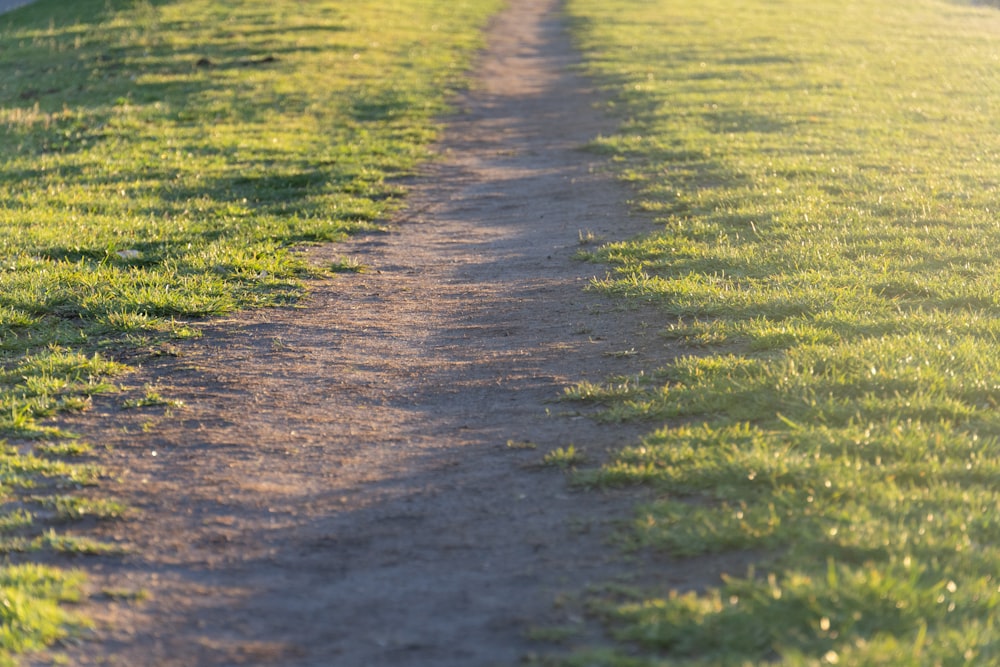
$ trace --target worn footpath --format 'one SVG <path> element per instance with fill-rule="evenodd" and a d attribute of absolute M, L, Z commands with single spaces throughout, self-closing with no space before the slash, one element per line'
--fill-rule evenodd
<path fill-rule="evenodd" d="M 633 494 L 574 491 L 562 470 L 538 465 L 546 451 L 572 445 L 596 462 L 608 448 L 634 441 L 635 427 L 599 424 L 559 396 L 567 384 L 637 371 L 637 360 L 670 353 L 658 338 L 655 312 L 629 311 L 584 288 L 600 267 L 573 259 L 584 241 L 629 237 L 649 225 L 626 210 L 627 193 L 607 175 L 601 157 L 582 148 L 611 122 L 594 105 L 597 98 L 578 75 L 557 0 L 514 0 L 492 26 L 473 90 L 458 102 L 434 161 L 413 184 L 407 205 L 386 233 L 310 251 L 318 264 L 350 256 L 368 269 L 315 283 L 300 307 L 253 312 L 206 325 L 204 337 L 150 358 L 128 381 L 140 394 L 147 383 L 185 406 L 122 411 L 120 395 L 65 423 L 92 442 L 110 447 L 101 462 L 114 476 L 100 491 L 124 497 L 136 510 L 125 520 L 93 530 L 127 550 L 124 556 L 81 562 L 91 573 L 96 630 L 66 650 L 71 665 L 477 666 L 518 664 L 524 657 L 602 640 L 573 603 L 587 588 L 650 568 L 612 543 L 616 525 L 630 520 Z M 533 640 L 533 631 L 550 623 L 578 627 L 564 648 Z M 665 581 L 694 581 L 689 571 L 662 567 Z M 102 591 L 145 591 L 147 600 L 98 594 Z"/>

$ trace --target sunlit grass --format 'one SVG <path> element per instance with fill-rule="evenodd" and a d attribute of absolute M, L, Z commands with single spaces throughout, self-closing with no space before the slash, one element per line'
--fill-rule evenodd
<path fill-rule="evenodd" d="M 87 409 L 92 394 L 113 391 L 127 368 L 111 360 L 120 348 L 198 336 L 198 319 L 244 308 L 288 303 L 302 294 L 302 280 L 338 269 L 309 265 L 300 247 L 379 227 L 404 194 L 394 178 L 412 173 L 438 132 L 434 119 L 463 78 L 484 21 L 500 4 L 495 0 L 394 0 L 301 2 L 181 0 L 45 0 L 0 18 L 0 325 L 0 437 L 19 444 L 0 451 L 3 548 L 7 553 L 105 553 L 109 547 L 49 527 L 84 517 L 114 518 L 124 510 L 114 502 L 68 496 L 74 486 L 95 481 L 93 469 L 67 464 L 65 457 L 87 453 L 43 421 L 63 411 Z M 67 597 L 60 589 L 25 586 L 17 599 L 49 619 L 4 618 L 0 652 L 38 647 L 61 636 L 67 623 L 51 605 Z M 136 409 L 177 404 L 152 389 L 128 405 Z"/>
<path fill-rule="evenodd" d="M 685 557 L 739 551 L 758 554 L 755 572 L 733 571 L 719 588 L 681 595 L 658 587 L 601 607 L 613 629 L 641 652 L 589 653 L 579 664 L 771 664 L 932 665 L 991 664 L 1000 660 L 1000 634 L 992 620 L 998 605 L 1000 437 L 1000 272 L 1000 136 L 995 131 L 1000 99 L 1000 13 L 993 9 L 943 1 L 887 2 L 706 2 L 569 0 L 575 31 L 592 73 L 612 91 L 612 112 L 623 118 L 620 132 L 594 141 L 636 188 L 636 205 L 658 219 L 656 234 L 591 250 L 590 258 L 610 263 L 613 272 L 594 286 L 622 298 L 647 300 L 675 318 L 663 336 L 691 351 L 632 380 L 574 386 L 567 396 L 604 404 L 606 419 L 646 419 L 656 431 L 584 481 L 594 484 L 647 484 L 659 489 L 659 499 L 640 510 L 631 539 L 636 545 Z"/>
<path fill-rule="evenodd" d="M 68 627 L 84 627 L 85 623 L 69 614 L 62 605 L 79 600 L 82 574 L 74 572 L 62 572 L 34 565 L 20 565 L 0 569 L 0 594 L 7 603 L 0 605 L 0 665 L 14 665 L 12 654 L 41 649 L 64 636 Z"/>

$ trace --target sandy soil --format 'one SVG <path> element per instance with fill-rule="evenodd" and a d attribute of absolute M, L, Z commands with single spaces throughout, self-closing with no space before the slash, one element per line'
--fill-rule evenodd
<path fill-rule="evenodd" d="M 562 471 L 537 466 L 545 451 L 573 444 L 596 460 L 609 448 L 633 441 L 639 428 L 601 425 L 557 398 L 571 382 L 633 372 L 670 351 L 656 337 L 656 313 L 622 309 L 583 287 L 599 267 L 574 260 L 582 232 L 609 239 L 631 236 L 649 226 L 624 206 L 628 193 L 606 176 L 600 157 L 580 148 L 610 123 L 594 106 L 595 94 L 571 69 L 575 63 L 556 0 L 515 0 L 491 28 L 473 92 L 463 98 L 439 148 L 441 159 L 425 169 L 391 232 L 313 251 L 317 263 L 350 254 L 371 269 L 311 285 L 311 297 L 299 307 L 250 313 L 208 325 L 205 337 L 147 361 L 129 382 L 186 402 L 183 409 L 120 410 L 121 397 L 106 400 L 68 425 L 109 450 L 102 461 L 116 476 L 102 491 L 128 499 L 139 511 L 124 521 L 93 530 L 129 549 L 125 557 L 79 561 L 92 575 L 95 595 L 88 608 L 100 621 L 95 634 L 67 650 L 70 665 L 480 666 L 514 664 L 533 653 L 562 649 L 529 639 L 531 628 L 568 623 L 580 629 L 565 646 L 601 640 L 572 601 L 589 586 L 642 570 L 669 586 L 698 585 L 713 567 L 636 561 L 610 542 L 615 526 L 630 517 L 634 494 L 573 491 Z M 144 602 L 101 599 L 101 589 L 149 591 Z"/>

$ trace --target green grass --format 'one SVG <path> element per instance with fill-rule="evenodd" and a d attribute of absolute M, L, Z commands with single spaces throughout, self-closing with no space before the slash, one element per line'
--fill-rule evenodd
<path fill-rule="evenodd" d="M 164 406 L 168 408 L 179 408 L 184 406 L 184 402 L 176 399 L 170 399 L 164 396 L 155 387 L 147 386 L 143 398 L 128 399 L 122 402 L 122 408 L 127 409 L 160 406 Z"/>
<path fill-rule="evenodd" d="M 568 445 L 566 448 L 560 447 L 549 452 L 542 457 L 542 465 L 567 469 L 576 466 L 585 462 L 586 458 L 583 452 L 579 450 L 573 445 Z"/>
<path fill-rule="evenodd" d="M 68 613 L 60 603 L 72 603 L 79 600 L 82 574 L 73 572 L 67 573 L 50 568 L 27 564 L 3 568 L 0 572 L 0 595 L 5 602 L 0 607 L 0 665 L 15 665 L 13 654 L 41 649 L 66 635 L 67 628 L 80 628 L 85 626 L 84 622 Z"/>
<path fill-rule="evenodd" d="M 657 231 L 644 238 L 605 245 L 586 254 L 612 268 L 594 287 L 626 299 L 647 300 L 675 319 L 663 336 L 681 355 L 635 377 L 572 387 L 567 398 L 603 403 L 608 420 L 647 420 L 653 433 L 595 473 L 580 473 L 583 483 L 602 485 L 648 484 L 658 490 L 657 500 L 641 509 L 629 537 L 635 546 L 684 558 L 743 552 L 757 555 L 755 570 L 730 572 L 718 587 L 684 594 L 657 587 L 596 603 L 623 648 L 575 656 L 567 664 L 608 665 L 934 665 L 993 664 L 1000 661 L 1000 632 L 994 620 L 1000 601 L 1000 417 L 1000 217 L 1000 134 L 1000 11 L 942 0 L 867 2 L 852 0 L 776 1 L 569 0 L 568 8 L 590 72 L 609 89 L 621 131 L 593 142 L 635 187 L 635 205 L 657 219 Z"/>
<path fill-rule="evenodd" d="M 302 278 L 364 268 L 352 263 L 328 267 L 310 266 L 299 248 L 379 227 L 404 194 L 394 179 L 412 173 L 438 132 L 434 119 L 462 80 L 485 19 L 500 6 L 498 1 L 370 0 L 362 3 L 331 0 L 291 3 L 262 0 L 78 0 L 72 3 L 43 0 L 36 5 L 0 17 L 0 235 L 0 439 L 15 443 L 0 452 L 0 517 L 4 552 L 23 560 L 38 552 L 105 553 L 107 548 L 64 532 L 63 523 L 88 516 L 114 518 L 124 509 L 110 501 L 74 499 L 66 490 L 95 480 L 93 469 L 72 465 L 71 458 L 88 452 L 44 421 L 63 411 L 86 409 L 93 394 L 113 391 L 128 368 L 114 361 L 121 349 L 198 336 L 198 318 L 293 301 L 303 292 Z M 38 613 L 4 619 L 0 663 L 16 652 L 49 643 L 65 633 L 68 621 L 57 602 L 71 599 L 75 579 L 44 568 L 34 580 L 28 570 L 8 567 L 4 597 Z M 152 387 L 129 407 L 172 404 Z"/>

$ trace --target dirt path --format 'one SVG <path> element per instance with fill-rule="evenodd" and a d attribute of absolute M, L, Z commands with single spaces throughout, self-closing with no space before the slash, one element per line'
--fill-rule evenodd
<path fill-rule="evenodd" d="M 152 665 L 303 665 L 469 667 L 516 664 L 529 652 L 547 649 L 526 637 L 532 626 L 580 621 L 554 606 L 555 599 L 628 571 L 621 553 L 607 542 L 613 523 L 628 518 L 631 500 L 619 494 L 575 493 L 558 470 L 534 466 L 551 448 L 573 444 L 594 456 L 635 436 L 628 429 L 597 425 L 571 405 L 552 401 L 569 382 L 635 370 L 635 356 L 613 354 L 634 348 L 644 355 L 655 327 L 582 289 L 597 267 L 573 260 L 583 230 L 608 239 L 629 236 L 645 223 L 628 218 L 621 188 L 600 174 L 600 158 L 579 148 L 608 124 L 592 107 L 593 94 L 568 68 L 575 62 L 555 0 L 514 0 L 492 28 L 476 91 L 467 96 L 439 148 L 444 159 L 426 169 L 393 232 L 316 252 L 316 262 L 351 253 L 372 270 L 316 284 L 304 307 L 257 312 L 212 325 L 203 339 L 177 347 L 177 357 L 152 358 L 132 383 L 156 383 L 164 395 L 185 400 L 185 409 L 118 411 L 119 397 L 70 424 L 93 442 L 112 445 L 106 463 L 121 479 L 108 489 L 131 500 L 142 513 L 102 530 L 131 549 L 129 555 L 89 565 L 96 587 L 149 590 L 147 602 L 118 601 L 94 605 L 101 623 L 96 638 L 70 650 L 72 664 Z M 537 443 L 537 449 L 508 447 L 510 440 Z M 577 642 L 593 640 L 583 624 Z"/>

